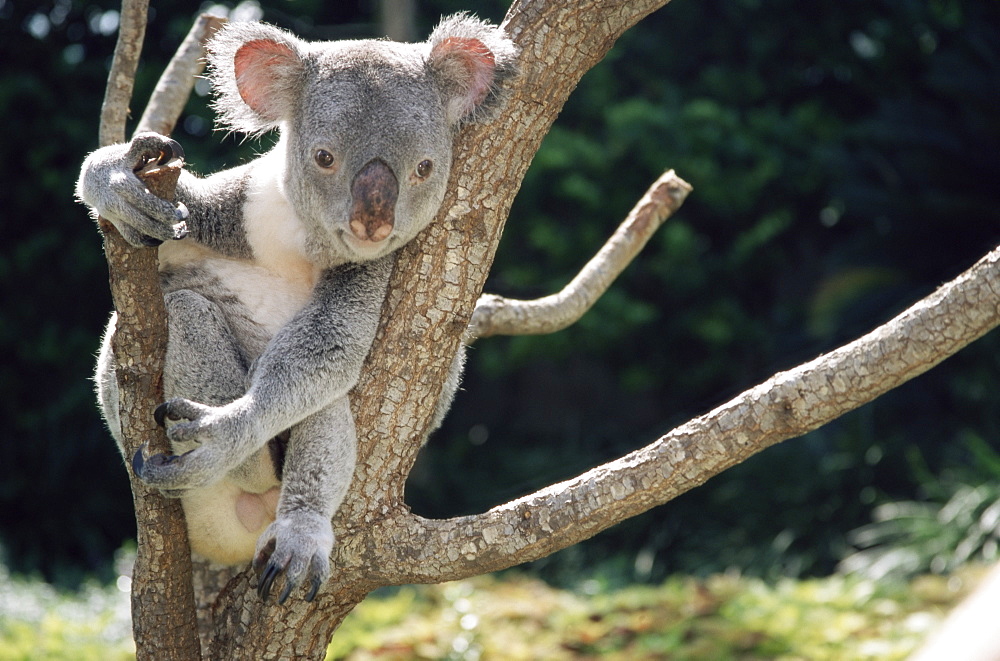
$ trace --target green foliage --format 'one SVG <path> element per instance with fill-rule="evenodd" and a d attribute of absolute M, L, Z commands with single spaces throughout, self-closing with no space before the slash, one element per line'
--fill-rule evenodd
<path fill-rule="evenodd" d="M 703 578 L 673 577 L 657 584 L 611 588 L 599 573 L 571 591 L 554 588 L 534 578 L 516 573 L 432 586 L 411 586 L 381 590 L 362 602 L 340 627 L 327 653 L 330 660 L 496 659 L 513 660 L 597 658 L 603 659 L 756 660 L 783 658 L 885 660 L 905 658 L 941 620 L 945 612 L 973 588 L 983 571 L 968 567 L 948 576 L 920 576 L 907 583 L 839 576 L 801 581 L 786 579 L 768 582 L 731 573 Z M 0 565 L 0 661 L 94 661 L 134 659 L 127 593 L 114 587 L 87 586 L 74 593 L 58 592 L 45 583 L 9 577 Z"/>
<path fill-rule="evenodd" d="M 886 502 L 872 511 L 873 522 L 853 530 L 849 538 L 856 549 L 840 563 L 840 570 L 850 573 L 857 573 L 876 580 L 888 577 L 907 577 L 920 573 L 948 573 L 970 562 L 991 563 L 1000 559 L 1000 455 L 979 438 L 971 437 L 965 443 L 979 470 L 961 469 L 942 483 L 928 473 L 925 466 L 918 466 L 915 472 L 927 476 L 930 500 Z M 916 455 L 912 460 L 916 463 L 923 463 Z"/>

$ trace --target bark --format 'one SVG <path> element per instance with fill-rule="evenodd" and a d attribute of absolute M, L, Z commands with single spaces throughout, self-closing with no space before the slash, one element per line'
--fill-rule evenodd
<path fill-rule="evenodd" d="M 1000 246 L 958 277 L 883 325 L 855 341 L 796 368 L 778 374 L 706 414 L 680 426 L 644 448 L 577 477 L 477 515 L 439 521 L 426 520 L 401 508 L 374 524 L 360 570 L 370 578 L 386 584 L 432 582 L 460 579 L 534 560 L 588 538 L 614 524 L 671 500 L 724 470 L 781 441 L 807 433 L 922 374 L 1000 324 Z"/>
<path fill-rule="evenodd" d="M 583 316 L 638 254 L 662 223 L 678 209 L 691 190 L 691 186 L 671 170 L 663 174 L 651 187 L 599 252 L 564 289 L 555 294 L 532 301 L 523 301 L 485 294 L 479 298 L 466 333 L 466 342 L 494 335 L 519 335 L 552 333 L 570 326 Z"/>
<path fill-rule="evenodd" d="M 622 33 L 667 0 L 606 0 L 568 3 L 528 1 L 514 2 L 503 25 L 522 49 L 522 75 L 512 85 L 510 102 L 496 121 L 465 130 L 457 139 L 449 191 L 435 223 L 400 253 L 383 310 L 382 325 L 352 398 L 359 436 L 359 463 L 352 489 L 335 520 L 338 543 L 332 559 L 336 574 L 312 604 L 297 603 L 288 608 L 262 604 L 242 588 L 224 592 L 217 607 L 232 618 L 219 624 L 211 658 L 323 658 L 316 639 L 328 640 L 345 615 L 370 591 L 382 584 L 369 570 L 381 541 L 372 535 L 382 521 L 405 509 L 402 497 L 405 480 L 423 440 L 451 359 L 458 347 L 490 267 L 512 201 L 539 144 L 582 75 L 599 61 Z M 245 586 L 254 583 L 244 574 Z"/>
<path fill-rule="evenodd" d="M 167 452 L 170 444 L 151 416 L 154 407 L 163 400 L 162 371 L 166 348 L 166 313 L 159 283 L 156 249 L 130 247 L 109 222 L 101 221 L 113 300 L 118 316 L 113 345 L 119 390 L 124 449 L 128 457 L 147 441 L 152 452 Z M 137 659 L 191 659 L 201 658 L 191 577 L 191 559 L 185 523 L 179 501 L 170 500 L 136 480 L 130 472 L 138 529 L 137 557 L 133 572 L 132 599 L 133 633 L 137 648 Z M 124 141 L 126 116 L 145 28 L 148 0 L 125 0 L 122 7 L 121 25 L 102 112 L 99 144 L 103 145 Z M 162 167 L 148 167 L 140 175 L 153 193 L 171 200 L 181 163 L 172 163 Z M 158 103 L 165 94 L 159 87 L 150 104 L 151 114 L 162 116 L 158 125 L 145 127 L 169 131 L 180 112 L 177 101 Z M 197 71 L 189 66 L 186 99 Z"/>

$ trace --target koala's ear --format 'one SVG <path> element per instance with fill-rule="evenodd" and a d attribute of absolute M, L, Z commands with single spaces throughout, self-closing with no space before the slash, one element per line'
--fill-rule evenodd
<path fill-rule="evenodd" d="M 430 53 L 428 57 L 428 66 L 442 92 L 449 124 L 456 126 L 464 122 L 483 121 L 490 118 L 503 105 L 504 93 L 501 83 L 516 75 L 517 48 L 501 29 L 462 12 L 443 19 L 428 38 Z"/>
<path fill-rule="evenodd" d="M 216 97 L 214 104 L 220 126 L 230 130 L 258 134 L 274 128 L 292 115 L 304 77 L 303 44 L 294 36 L 273 26 L 252 22 L 228 23 L 209 43 L 209 77 L 213 84 Z"/>

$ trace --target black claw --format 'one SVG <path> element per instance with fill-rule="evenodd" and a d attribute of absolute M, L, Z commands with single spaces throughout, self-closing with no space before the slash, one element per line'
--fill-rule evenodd
<path fill-rule="evenodd" d="M 253 569 L 258 575 L 262 574 L 263 570 L 274 551 L 276 544 L 275 540 L 271 539 L 259 553 L 257 553 L 253 559 L 252 564 Z"/>
<path fill-rule="evenodd" d="M 308 602 L 312 602 L 316 596 L 321 585 L 320 577 L 314 576 L 311 581 L 311 588 L 304 599 Z"/>
<path fill-rule="evenodd" d="M 147 447 L 145 442 L 135 453 L 132 459 L 132 466 L 134 474 L 141 476 L 145 462 L 144 453 Z"/>
<path fill-rule="evenodd" d="M 177 455 L 162 453 L 161 453 L 150 456 L 146 461 L 155 466 L 164 466 L 173 463 L 185 455 Z"/>
<path fill-rule="evenodd" d="M 278 599 L 278 605 L 284 605 L 284 604 L 292 592 L 293 586 L 292 582 L 286 579 L 285 586 L 282 591 Z"/>
<path fill-rule="evenodd" d="M 160 165 L 164 165 L 175 157 L 183 160 L 185 156 L 185 152 L 180 144 L 174 140 L 168 138 L 159 162 Z"/>
<path fill-rule="evenodd" d="M 262 601 L 267 602 L 273 583 L 280 571 L 276 564 L 269 562 L 262 575 L 258 587 L 258 594 Z"/>
<path fill-rule="evenodd" d="M 158 426 L 165 427 L 165 423 L 167 412 L 167 403 L 165 402 L 158 405 L 154 410 L 154 419 Z"/>

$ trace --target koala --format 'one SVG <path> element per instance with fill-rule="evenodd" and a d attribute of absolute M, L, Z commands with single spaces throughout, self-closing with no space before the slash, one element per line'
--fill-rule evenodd
<path fill-rule="evenodd" d="M 431 222 L 442 202 L 451 165 L 453 136 L 462 124 L 488 119 L 503 100 L 502 83 L 516 74 L 514 45 L 499 28 L 463 13 L 442 20 L 425 43 L 405 44 L 382 40 L 308 42 L 263 23 L 229 23 L 209 44 L 209 73 L 221 127 L 251 135 L 279 129 L 277 145 L 251 162 L 202 178 L 183 170 L 174 204 L 153 196 L 134 173 L 147 160 L 179 153 L 179 145 L 161 135 L 140 134 L 127 143 L 98 149 L 85 160 L 77 186 L 77 198 L 112 223 L 132 245 L 157 245 L 168 320 L 168 344 L 164 375 L 165 401 L 154 414 L 166 428 L 173 454 L 145 457 L 141 449 L 132 460 L 136 475 L 146 483 L 182 500 L 194 553 L 222 564 L 254 563 L 260 597 L 267 600 L 275 581 L 284 578 L 279 604 L 302 584 L 310 601 L 330 574 L 329 558 L 334 542 L 331 520 L 350 486 L 356 462 L 356 431 L 347 398 L 373 342 L 395 252 Z M 112 314 L 98 360 L 96 379 L 100 408 L 121 449 L 117 386 L 110 346 L 116 319 Z M 463 357 L 458 356 L 435 417 L 438 423 L 456 386 Z"/>

